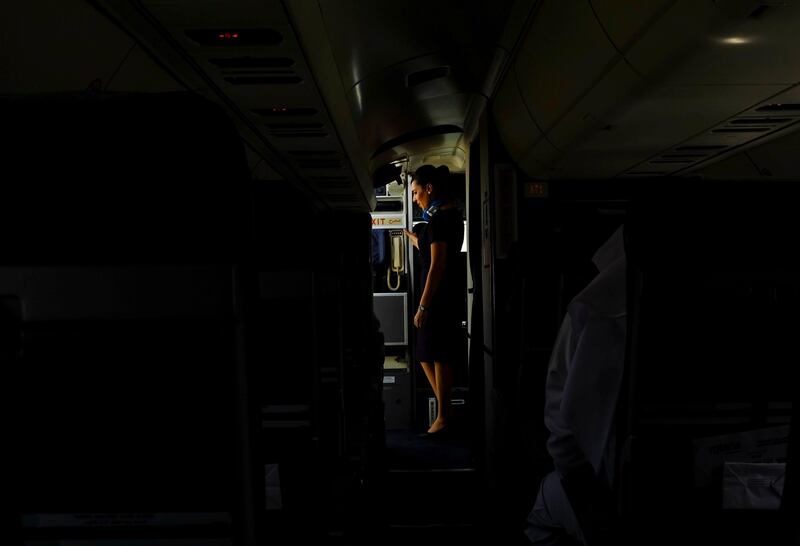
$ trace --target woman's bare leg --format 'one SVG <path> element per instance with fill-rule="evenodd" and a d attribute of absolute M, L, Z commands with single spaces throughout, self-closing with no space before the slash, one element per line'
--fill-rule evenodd
<path fill-rule="evenodd" d="M 436 387 L 436 379 L 434 365 L 430 363 L 426 362 L 422 362 L 420 363 L 427 378 L 435 394 L 437 390 Z"/>
<path fill-rule="evenodd" d="M 452 396 L 452 390 L 454 379 L 454 371 L 452 367 L 440 362 L 435 362 L 434 368 L 435 376 L 435 382 L 438 390 L 435 389 L 438 403 L 438 414 L 436 419 L 427 432 L 434 433 L 443 428 L 447 424 Z"/>
<path fill-rule="evenodd" d="M 434 365 L 428 362 L 422 362 L 420 363 L 427 378 L 430 384 L 438 403 L 439 403 L 439 394 L 437 389 L 437 385 Z"/>

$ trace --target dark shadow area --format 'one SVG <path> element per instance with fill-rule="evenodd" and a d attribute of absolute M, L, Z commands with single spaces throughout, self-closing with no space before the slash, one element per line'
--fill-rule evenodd
<path fill-rule="evenodd" d="M 474 469 L 474 460 L 469 440 L 464 425 L 453 423 L 453 430 L 433 435 L 421 434 L 411 430 L 402 430 L 388 431 L 386 440 L 387 466 L 389 470 L 402 469 L 431 470 Z"/>

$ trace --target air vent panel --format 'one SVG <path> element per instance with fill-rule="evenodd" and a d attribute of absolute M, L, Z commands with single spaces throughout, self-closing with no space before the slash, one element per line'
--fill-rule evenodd
<path fill-rule="evenodd" d="M 412 87 L 437 79 L 449 76 L 450 72 L 450 66 L 442 66 L 411 73 L 407 75 L 406 82 L 407 87 Z"/>
<path fill-rule="evenodd" d="M 269 123 L 264 125 L 273 136 L 290 138 L 295 137 L 324 137 L 329 135 L 324 129 L 324 124 L 316 122 L 312 123 Z"/>
<path fill-rule="evenodd" d="M 772 104 L 760 107 L 754 111 L 761 112 L 796 112 L 800 113 L 800 103 L 790 103 L 788 104 Z"/>
<path fill-rule="evenodd" d="M 208 62 L 223 70 L 263 69 L 289 68 L 296 64 L 294 60 L 289 58 L 271 57 L 233 57 L 231 58 L 219 58 L 209 59 Z"/>
<path fill-rule="evenodd" d="M 332 150 L 295 150 L 287 152 L 291 155 L 295 157 L 323 156 L 329 156 L 338 155 L 339 152 Z"/>
<path fill-rule="evenodd" d="M 683 146 L 680 146 L 674 149 L 677 151 L 715 151 L 724 149 L 729 147 L 728 145 L 687 145 Z"/>
<path fill-rule="evenodd" d="M 351 179 L 347 176 L 343 175 L 333 175 L 329 176 L 315 176 L 311 178 L 313 181 L 326 183 L 334 181 L 348 181 Z"/>
<path fill-rule="evenodd" d="M 279 123 L 266 123 L 265 126 L 271 130 L 293 130 L 316 129 L 321 129 L 325 126 L 321 123 L 316 122 L 306 123 L 292 123 L 288 122 L 284 123 L 283 122 Z"/>
<path fill-rule="evenodd" d="M 298 159 L 297 163 L 299 167 L 309 169 L 335 169 L 342 168 L 342 162 L 338 159 Z"/>
<path fill-rule="evenodd" d="M 328 133 L 323 131 L 309 131 L 305 132 L 297 132 L 293 133 L 287 132 L 272 132 L 272 136 L 283 138 L 295 138 L 312 137 L 316 137 L 323 138 L 328 136 Z"/>
<path fill-rule="evenodd" d="M 752 118 L 742 118 L 731 120 L 729 123 L 733 125 L 769 125 L 780 124 L 792 121 L 790 118 L 781 118 L 759 117 L 754 117 Z"/>
<path fill-rule="evenodd" d="M 288 84 L 298 84 L 302 82 L 302 78 L 295 76 L 288 76 L 276 75 L 264 76 L 261 75 L 257 76 L 233 76 L 224 78 L 225 81 L 234 85 L 245 85 Z"/>
<path fill-rule="evenodd" d="M 711 133 L 762 133 L 767 132 L 772 130 L 772 128 L 766 127 L 724 127 L 726 128 L 715 129 L 711 130 Z"/>
<path fill-rule="evenodd" d="M 306 108 L 300 107 L 294 108 L 282 106 L 276 106 L 271 108 L 259 108 L 251 109 L 252 112 L 258 115 L 268 117 L 274 117 L 313 116 L 319 113 L 317 109 L 313 108 Z"/>
<path fill-rule="evenodd" d="M 656 159 L 658 160 L 653 160 L 648 163 L 655 164 L 689 164 L 694 162 L 694 160 L 688 159 L 680 160 L 682 159 Z"/>

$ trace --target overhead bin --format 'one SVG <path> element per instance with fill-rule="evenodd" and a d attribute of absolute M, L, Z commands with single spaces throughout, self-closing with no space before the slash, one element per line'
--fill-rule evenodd
<path fill-rule="evenodd" d="M 516 69 L 512 67 L 505 82 L 498 91 L 494 104 L 494 116 L 507 147 L 512 156 L 516 158 L 520 157 L 538 141 L 543 138 L 543 134 L 536 122 L 531 115 L 526 106 L 516 82 L 517 78 Z"/>
<path fill-rule="evenodd" d="M 618 5 L 608 1 L 572 3 L 546 1 L 541 5 L 494 99 L 493 114 L 498 130 L 512 157 L 528 175 L 543 178 L 604 177 L 628 174 L 669 174 L 686 171 L 695 163 L 663 163 L 658 156 L 688 141 L 699 140 L 720 150 L 701 157 L 704 162 L 735 149 L 749 146 L 797 127 L 793 120 L 765 125 L 766 131 L 734 130 L 728 127 L 734 119 L 790 89 L 800 81 L 800 62 L 793 28 L 800 28 L 800 6 L 793 4 L 768 4 L 746 0 L 716 2 L 708 1 L 646 2 L 620 10 Z"/>
<path fill-rule="evenodd" d="M 599 78 L 620 60 L 620 56 L 608 39 L 594 16 L 589 3 L 561 2 L 545 2 L 524 39 L 515 62 L 517 81 L 523 99 L 538 126 L 547 134 L 588 90 L 595 86 Z"/>

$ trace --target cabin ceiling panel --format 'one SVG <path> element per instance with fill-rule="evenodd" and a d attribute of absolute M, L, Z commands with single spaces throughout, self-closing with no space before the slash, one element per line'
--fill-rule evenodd
<path fill-rule="evenodd" d="M 517 83 L 517 77 L 514 67 L 512 66 L 504 83 L 497 92 L 493 104 L 493 114 L 500 136 L 509 152 L 514 159 L 518 159 L 543 136 L 541 131 L 525 105 Z"/>
<path fill-rule="evenodd" d="M 0 21 L 0 35 L 2 39 L 2 51 L 0 55 L 0 92 L 8 94 L 65 92 L 82 92 L 93 86 L 109 91 L 134 92 L 163 92 L 183 90 L 183 86 L 170 77 L 139 48 L 131 38 L 120 31 L 86 2 L 65 2 L 57 0 L 40 0 L 36 2 L 21 2 L 5 3 Z M 52 13 L 58 16 L 43 17 L 41 13 Z"/>
<path fill-rule="evenodd" d="M 290 119 L 300 121 L 326 115 L 326 111 L 318 96 L 311 91 L 306 93 L 296 93 L 301 90 L 306 91 L 306 87 L 294 85 L 278 89 L 270 89 L 269 93 L 263 93 L 259 94 L 255 88 L 260 86 L 241 86 L 230 91 L 236 95 L 237 102 L 248 114 L 264 121 L 283 119 Z"/>
<path fill-rule="evenodd" d="M 318 4 L 324 31 L 342 85 L 345 89 L 358 139 L 369 157 L 394 141 L 413 138 L 423 138 L 428 130 L 445 124 L 462 128 L 475 123 L 481 97 L 491 93 L 495 85 L 499 61 L 506 58 L 497 45 L 506 32 L 507 18 L 513 7 L 520 13 L 529 13 L 530 4 L 516 0 L 501 0 L 490 2 L 483 0 L 450 0 L 433 2 L 420 0 L 400 3 L 366 0 L 320 0 Z M 295 11 L 293 2 L 289 2 L 290 11 Z"/>
<path fill-rule="evenodd" d="M 412 171 L 426 162 L 431 162 L 437 165 L 447 165 L 452 172 L 463 172 L 465 165 L 466 153 L 462 132 L 433 135 L 413 140 L 393 147 L 373 158 L 370 169 L 374 170 L 383 165 L 396 161 L 402 160 L 408 163 L 407 170 Z"/>
<path fill-rule="evenodd" d="M 565 150 L 587 133 L 603 132 L 607 135 L 614 131 L 614 110 L 624 109 L 636 99 L 644 84 L 643 80 L 621 59 L 617 64 L 603 75 L 589 93 L 582 97 L 547 134 L 549 141 L 558 148 Z"/>
<path fill-rule="evenodd" d="M 185 91 L 185 87 L 164 72 L 141 47 L 137 46 L 131 51 L 120 68 L 112 78 L 107 79 L 107 91 L 141 92 L 145 93 L 162 92 L 180 92 Z"/>
<path fill-rule="evenodd" d="M 716 2 L 706 1 L 676 2 L 653 24 L 645 25 L 646 33 L 623 50 L 626 60 L 641 74 L 647 78 L 677 85 L 698 84 L 788 84 L 800 81 L 800 64 L 796 33 L 800 20 L 800 5 L 789 3 L 766 3 L 754 1 Z M 613 27 L 612 23 L 620 14 L 602 3 L 598 7 L 599 19 L 608 27 Z"/>
<path fill-rule="evenodd" d="M 765 116 L 764 115 L 800 117 L 800 83 L 787 89 L 776 95 L 769 97 L 749 110 L 741 114 L 744 115 Z"/>
<path fill-rule="evenodd" d="M 359 138 L 352 111 L 337 63 L 331 47 L 326 26 L 318 3 L 286 1 L 284 5 L 295 30 L 297 38 L 303 49 L 305 57 L 315 76 L 315 82 L 320 91 L 320 96 L 332 121 L 335 125 L 338 137 L 361 190 L 372 206 L 376 204 L 372 182 L 368 167 L 369 154 Z"/>
<path fill-rule="evenodd" d="M 559 177 L 597 177 L 647 173 L 660 174 L 685 172 L 790 129 L 800 111 L 800 106 L 772 106 L 764 111 L 765 101 L 795 103 L 788 89 L 800 80 L 800 42 L 795 38 L 800 27 L 800 4 L 792 2 L 763 3 L 755 0 L 647 1 L 620 10 L 618 3 L 600 0 L 585 3 L 545 2 L 541 6 L 496 97 L 493 116 L 512 157 L 522 157 L 520 165 L 536 176 Z M 547 139 L 535 140 L 536 130 L 529 126 L 539 125 Z M 518 84 L 522 100 L 513 90 Z"/>
<path fill-rule="evenodd" d="M 588 2 L 544 2 L 521 46 L 515 61 L 516 75 L 524 102 L 540 128 L 546 133 L 619 59 L 619 55 L 599 25 Z"/>
<path fill-rule="evenodd" d="M 280 84 L 237 84 L 227 81 L 219 74 L 215 74 L 213 77 L 220 87 L 251 108 L 255 107 L 270 108 L 274 106 L 311 107 L 319 104 L 319 99 L 312 81 L 304 79 L 300 83 Z"/>
<path fill-rule="evenodd" d="M 727 125 L 726 119 L 740 112 L 747 111 L 767 97 L 775 95 L 781 88 L 773 86 L 664 86 L 651 89 L 625 108 L 606 118 L 610 126 L 587 132 L 578 139 L 567 152 L 543 159 L 540 151 L 537 163 L 525 163 L 537 167 L 531 174 L 553 178 L 614 176 L 624 174 L 666 174 L 681 171 L 699 161 L 703 161 L 724 150 L 746 143 L 759 135 L 739 133 L 711 132 Z"/>
<path fill-rule="evenodd" d="M 337 129 L 331 121 L 326 104 L 323 100 L 282 2 L 241 0 L 211 1 L 181 1 L 145 0 L 141 6 L 134 6 L 122 0 L 104 0 L 136 34 L 142 35 L 163 61 L 183 76 L 193 89 L 221 102 L 230 111 L 250 149 L 271 165 L 266 171 L 255 161 L 250 161 L 253 172 L 262 179 L 272 180 L 277 174 L 300 187 L 316 202 L 330 206 L 365 208 L 374 200 L 369 182 L 369 193 L 363 191 L 364 181 L 353 173 L 353 164 L 343 152 Z M 328 199 L 327 191 L 332 180 L 337 184 L 335 199 Z"/>
<path fill-rule="evenodd" d="M 691 55 L 672 63 L 668 72 L 664 74 L 665 82 L 678 85 L 697 84 L 733 85 L 740 84 L 787 85 L 800 82 L 800 42 L 797 32 L 800 27 L 800 4 L 791 4 L 784 6 L 771 6 L 757 17 L 723 18 L 715 25 L 711 26 L 701 35 Z M 672 28 L 673 35 L 687 25 L 686 20 L 671 22 L 682 26 Z M 635 67 L 646 70 L 631 53 L 628 57 Z"/>
<path fill-rule="evenodd" d="M 591 0 L 591 5 L 597 18 L 613 44 L 622 54 L 627 50 L 674 4 L 676 0 L 638 0 L 634 2 L 626 2 L 622 10 L 619 0 Z"/>
<path fill-rule="evenodd" d="M 595 149 L 586 149 L 567 155 L 561 155 L 558 161 L 551 170 L 543 170 L 541 176 L 548 179 L 552 172 L 557 172 L 559 178 L 576 178 L 581 179 L 610 178 L 628 170 L 631 165 L 635 165 L 648 155 L 645 150 L 630 150 L 623 152 L 616 151 L 612 146 L 603 146 L 599 138 Z M 636 172 L 637 175 L 652 174 L 665 174 L 665 169 L 654 165 L 652 169 L 645 168 Z"/>
<path fill-rule="evenodd" d="M 259 155 L 249 146 L 245 146 L 245 150 L 248 164 L 248 170 L 254 180 L 269 181 L 276 181 L 281 180 L 281 176 Z"/>
<path fill-rule="evenodd" d="M 695 172 L 703 178 L 711 180 L 716 179 L 729 180 L 742 179 L 747 180 L 756 179 L 762 176 L 757 161 L 753 158 L 755 149 L 747 152 L 750 157 L 747 157 L 743 154 L 738 154 L 719 162 L 713 164 L 708 167 Z"/>
<path fill-rule="evenodd" d="M 655 21 L 647 25 L 641 37 L 624 50 L 624 57 L 639 74 L 651 81 L 655 81 L 662 78 L 674 68 L 676 63 L 694 54 L 695 50 L 702 45 L 714 28 L 720 24 L 720 13 L 712 0 L 678 0 Z M 610 11 L 604 11 L 600 16 L 610 21 Z"/>
<path fill-rule="evenodd" d="M 446 165 L 451 172 L 463 172 L 466 160 L 466 154 L 463 149 L 456 147 L 443 147 L 441 148 L 432 148 L 424 151 L 423 153 L 412 156 L 409 164 L 415 169 L 424 164 Z"/>
<path fill-rule="evenodd" d="M 718 157 L 722 153 L 749 144 L 776 129 L 777 125 L 749 125 L 739 126 L 731 122 L 738 118 L 740 113 L 750 110 L 753 106 L 781 91 L 780 87 L 766 86 L 705 86 L 675 87 L 667 86 L 664 90 L 672 89 L 685 105 L 683 108 L 673 108 L 675 119 L 671 125 L 666 115 L 653 119 L 654 126 L 659 128 L 658 135 L 664 135 L 662 139 L 648 140 L 655 147 L 660 146 L 644 163 L 666 169 L 671 173 L 685 170 Z M 643 142 L 649 142 L 645 136 L 646 126 L 626 133 L 632 135 L 639 134 Z M 667 104 L 682 104 L 664 93 Z M 630 167 L 636 171 L 642 170 L 642 163 Z M 631 138 L 626 138 L 620 145 L 630 142 Z M 642 117 L 643 114 L 632 113 L 633 117 Z M 700 157 L 690 157 L 685 154 L 700 155 Z M 676 138 L 672 143 L 667 138 Z M 652 110 L 649 115 L 657 115 Z"/>
<path fill-rule="evenodd" d="M 399 3 L 370 0 L 320 0 L 319 4 L 331 44 L 345 87 L 349 89 L 361 81 L 398 64 L 444 50 L 446 62 L 454 63 L 467 58 L 467 66 L 474 66 L 478 77 L 485 75 L 485 67 L 477 67 L 472 56 L 483 56 L 494 47 L 502 32 L 513 0 L 501 0 L 490 2 L 475 0 L 451 0 L 441 1 L 415 0 Z"/>
<path fill-rule="evenodd" d="M 424 82 L 410 88 L 405 85 L 407 74 L 417 72 L 421 67 L 442 66 L 437 62 L 431 63 L 431 59 L 418 59 L 370 77 L 356 85 L 348 95 L 360 140 L 371 155 L 383 144 L 418 130 L 443 125 L 463 126 L 468 110 L 470 96 L 461 82 L 457 72 L 449 72 L 447 76 Z"/>
<path fill-rule="evenodd" d="M 783 90 L 780 86 L 664 86 L 651 89 L 611 121 L 614 127 L 608 136 L 613 139 L 618 149 L 628 149 L 643 146 L 657 152 L 689 137 L 711 129 L 720 122 Z"/>
<path fill-rule="evenodd" d="M 431 19 L 426 17 L 420 17 L 419 4 L 416 10 L 411 5 L 365 0 L 320 0 L 319 5 L 344 87 L 349 91 L 360 81 L 385 69 L 413 58 L 425 56 L 439 49 L 432 33 L 422 31 Z"/>
<path fill-rule="evenodd" d="M 482 83 L 464 68 L 463 60 L 448 64 L 442 55 L 437 54 L 414 59 L 377 73 L 359 82 L 348 94 L 354 121 L 358 130 L 359 138 L 370 154 L 386 142 L 418 130 L 443 125 L 463 126 L 468 115 L 471 96 Z M 483 58 L 481 66 L 488 67 L 489 56 Z"/>
<path fill-rule="evenodd" d="M 553 173 L 553 167 L 561 152 L 548 141 L 543 138 L 538 141 L 535 145 L 528 150 L 522 158 L 518 160 L 518 164 L 521 169 L 528 174 L 535 177 L 549 178 Z"/>
<path fill-rule="evenodd" d="M 280 2 L 265 0 L 142 0 L 142 4 L 147 6 L 148 10 L 156 16 L 162 24 L 186 26 L 221 26 L 226 25 L 244 28 L 252 28 L 263 24 L 266 20 L 274 24 L 287 24 L 286 16 Z"/>
<path fill-rule="evenodd" d="M 704 178 L 737 179 L 759 178 L 792 180 L 799 181 L 797 151 L 800 147 L 800 124 L 795 130 L 781 137 L 747 150 L 746 154 L 740 153 L 698 171 Z"/>

